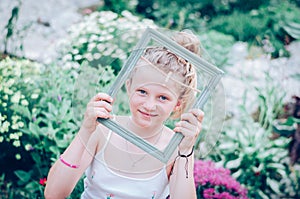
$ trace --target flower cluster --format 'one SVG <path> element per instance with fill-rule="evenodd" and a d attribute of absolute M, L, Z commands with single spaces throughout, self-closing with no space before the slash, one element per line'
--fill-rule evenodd
<path fill-rule="evenodd" d="M 234 179 L 230 174 L 229 170 L 222 167 L 217 168 L 214 162 L 208 161 L 196 160 L 194 170 L 195 186 L 196 184 L 198 198 L 213 199 L 247 199 L 247 190 L 241 186 L 239 182 Z"/>
<path fill-rule="evenodd" d="M 83 61 L 87 61 L 91 66 L 96 67 L 100 65 L 104 66 L 112 64 L 117 72 L 120 68 L 120 64 L 122 64 L 115 60 L 122 62 L 127 59 L 129 53 L 136 44 L 137 40 L 142 34 L 147 27 L 156 27 L 151 19 L 140 19 L 136 16 L 132 15 L 129 11 L 123 11 L 119 17 L 115 12 L 107 11 L 100 12 L 95 12 L 85 17 L 82 22 L 79 23 L 72 26 L 69 31 L 69 37 L 59 42 L 60 57 L 58 58 L 62 60 L 64 67 L 71 68 L 71 61 L 77 63 L 77 66 L 73 64 L 72 66 L 79 67 L 79 66 Z"/>
<path fill-rule="evenodd" d="M 25 126 L 26 122 L 21 115 L 25 114 L 29 115 L 29 110 L 35 111 L 33 105 L 35 101 L 39 96 L 40 92 L 34 84 L 34 80 L 40 75 L 42 66 L 39 64 L 31 62 L 27 60 L 19 60 L 17 61 L 10 58 L 6 58 L 0 62 L 0 82 L 1 80 L 0 89 L 0 143 L 4 142 L 11 143 L 15 147 L 20 147 L 21 145 L 20 140 L 24 133 L 19 130 Z M 21 159 L 21 154 L 15 154 L 15 159 Z"/>

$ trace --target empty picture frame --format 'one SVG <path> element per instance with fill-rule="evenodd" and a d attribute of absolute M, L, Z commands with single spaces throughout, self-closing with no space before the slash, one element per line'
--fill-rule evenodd
<path fill-rule="evenodd" d="M 212 91 L 213 91 L 223 75 L 223 71 L 222 71 L 212 64 L 181 46 L 156 30 L 149 28 L 147 28 L 139 41 L 123 66 L 116 79 L 108 91 L 108 94 L 114 98 L 123 85 L 126 81 L 149 43 L 152 40 L 156 42 L 160 45 L 166 48 L 180 57 L 184 59 L 193 64 L 196 69 L 199 69 L 207 73 L 208 78 L 208 82 L 205 86 L 201 93 L 196 99 L 192 107 L 202 109 L 204 105 L 208 99 Z M 97 118 L 97 121 L 130 142 L 156 158 L 162 162 L 167 163 L 179 144 L 183 138 L 183 135 L 179 133 L 175 133 L 167 146 L 162 151 L 158 149 L 150 143 L 135 134 L 129 130 L 120 125 L 116 122 L 110 119 Z"/>

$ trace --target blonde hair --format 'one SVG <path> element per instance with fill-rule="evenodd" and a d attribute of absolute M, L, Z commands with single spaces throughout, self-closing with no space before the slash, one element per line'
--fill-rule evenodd
<path fill-rule="evenodd" d="M 160 70 L 167 74 L 173 74 L 177 76 L 182 83 L 179 85 L 185 85 L 180 87 L 180 92 L 179 101 L 181 102 L 179 108 L 172 113 L 172 118 L 178 118 L 189 106 L 193 102 L 195 98 L 195 90 L 197 90 L 197 74 L 196 70 L 193 65 L 186 60 L 178 56 L 164 47 L 151 47 L 146 49 L 143 55 L 143 59 L 145 59 Z M 179 32 L 172 37 L 173 40 L 190 51 L 200 56 L 200 42 L 198 38 L 194 34 L 190 33 L 183 31 L 185 32 Z M 141 59 L 139 62 L 143 60 Z"/>

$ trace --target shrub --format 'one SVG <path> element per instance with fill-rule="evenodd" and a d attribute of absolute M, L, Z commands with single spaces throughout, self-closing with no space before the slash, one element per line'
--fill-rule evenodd
<path fill-rule="evenodd" d="M 285 196 L 286 193 L 281 189 L 279 181 L 283 179 L 287 179 L 288 173 L 288 153 L 286 149 L 289 141 L 285 139 L 269 140 L 268 133 L 257 123 L 255 123 L 249 118 L 238 125 L 228 128 L 224 131 L 222 139 L 217 148 L 217 155 L 216 161 L 220 163 L 226 168 L 229 168 L 236 179 L 248 189 L 250 199 L 251 198 L 269 198 L 266 196 Z"/>
<path fill-rule="evenodd" d="M 42 197 L 48 171 L 51 165 L 65 149 L 73 138 L 78 129 L 83 113 L 81 107 L 85 107 L 86 102 L 83 103 L 81 98 L 73 100 L 76 96 L 83 88 L 75 85 L 81 85 L 80 82 L 76 84 L 77 79 L 83 72 L 79 69 L 75 70 L 74 67 L 67 69 L 63 69 L 54 64 L 46 66 L 25 60 L 13 60 L 8 58 L 0 62 L 0 73 L 1 85 L 0 89 L 1 97 L 1 122 L 0 147 L 3 152 L 1 155 L 1 171 L 6 174 L 3 178 L 3 183 L 11 186 L 9 190 L 14 190 L 11 198 L 35 198 Z M 96 91 L 95 84 L 99 87 L 101 87 L 114 76 L 110 67 L 104 67 L 100 69 L 88 70 L 83 65 L 81 68 L 85 73 L 92 73 L 100 78 L 100 74 L 104 77 L 99 84 L 91 81 L 84 84 L 84 89 L 91 91 Z M 80 193 L 82 189 L 82 185 L 77 187 L 80 191 L 75 191 L 75 195 Z M 75 102 L 80 104 L 78 111 L 77 109 Z"/>

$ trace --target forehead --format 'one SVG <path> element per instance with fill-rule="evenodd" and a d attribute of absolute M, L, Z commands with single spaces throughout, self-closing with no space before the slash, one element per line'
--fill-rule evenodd
<path fill-rule="evenodd" d="M 156 69 L 152 66 L 146 64 L 142 66 L 138 66 L 135 70 L 133 75 L 132 76 L 132 81 L 133 87 L 137 87 L 140 85 L 153 84 L 157 84 L 167 88 L 178 94 L 180 93 L 180 88 L 179 84 L 175 82 L 172 78 L 176 78 L 176 74 L 172 73 L 166 74 Z"/>

